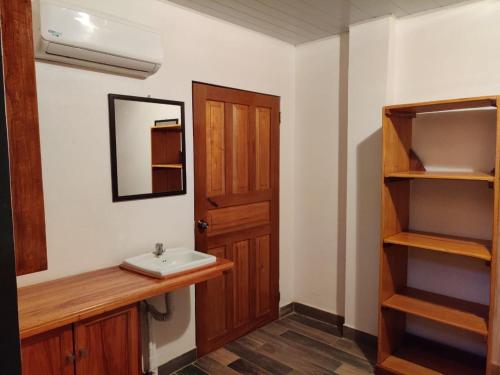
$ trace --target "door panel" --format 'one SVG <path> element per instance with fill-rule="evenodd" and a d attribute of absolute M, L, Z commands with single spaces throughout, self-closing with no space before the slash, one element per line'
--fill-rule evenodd
<path fill-rule="evenodd" d="M 221 234 L 232 231 L 244 229 L 266 224 L 270 222 L 270 202 L 261 202 L 257 203 L 210 210 L 207 214 L 207 222 L 210 224 L 206 235 L 212 236 Z"/>
<path fill-rule="evenodd" d="M 226 257 L 234 261 L 233 271 L 217 279 L 196 286 L 197 345 L 199 354 L 203 355 L 225 344 L 278 317 L 279 287 L 279 97 L 196 83 L 193 87 L 194 144 L 195 170 L 195 221 L 206 221 L 208 229 L 195 229 L 196 249 Z"/>
<path fill-rule="evenodd" d="M 212 196 L 223 195 L 225 192 L 225 156 L 224 127 L 225 123 L 224 106 L 224 102 L 206 101 L 206 158 L 207 196 Z"/>
<path fill-rule="evenodd" d="M 249 162 L 249 154 L 248 150 L 249 142 L 249 126 L 248 122 L 249 110 L 248 106 L 238 105 L 236 104 L 232 106 L 233 117 L 232 115 L 232 149 L 233 153 L 232 158 L 233 163 L 232 174 L 233 179 L 232 184 L 232 190 L 234 194 L 249 192 L 249 172 L 248 168 Z"/>
<path fill-rule="evenodd" d="M 256 122 L 255 127 L 256 139 L 255 143 L 256 163 L 256 190 L 266 190 L 270 188 L 270 155 L 271 117 L 270 108 L 256 108 Z"/>
<path fill-rule="evenodd" d="M 250 268 L 249 270 L 250 262 L 250 240 L 243 240 L 245 241 L 240 241 L 233 244 L 233 254 L 232 259 L 234 263 L 234 277 L 233 296 L 234 302 L 234 327 L 238 327 L 249 321 L 250 315 Z"/>
<path fill-rule="evenodd" d="M 77 358 L 76 365 L 76 374 L 81 375 L 136 375 L 140 373 L 139 332 L 139 324 L 137 307 L 135 305 L 124 309 L 79 323 L 75 325 L 75 345 Z"/>
<path fill-rule="evenodd" d="M 271 260 L 270 255 L 270 235 L 264 235 L 256 238 L 256 292 L 256 315 L 260 316 L 269 312 L 271 306 L 271 302 L 270 298 L 271 294 L 270 273 L 270 264 Z"/>
<path fill-rule="evenodd" d="M 21 345 L 22 361 L 22 375 L 74 375 L 73 343 L 73 333 L 71 327 L 69 326 L 61 329 L 55 330 L 44 334 L 38 335 L 22 341 Z"/>

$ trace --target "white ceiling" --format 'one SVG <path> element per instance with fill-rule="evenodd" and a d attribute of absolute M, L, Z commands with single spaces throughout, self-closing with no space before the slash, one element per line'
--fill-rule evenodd
<path fill-rule="evenodd" d="M 230 22 L 271 36 L 295 45 L 337 34 L 348 29 L 348 25 L 375 17 L 392 14 L 398 17 L 412 14 L 432 9 L 463 2 L 465 0 L 160 0 L 165 2 L 169 1 Z"/>

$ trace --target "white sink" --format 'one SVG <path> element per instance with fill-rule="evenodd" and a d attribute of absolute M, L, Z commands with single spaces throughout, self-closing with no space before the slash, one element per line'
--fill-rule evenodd
<path fill-rule="evenodd" d="M 163 278 L 169 275 L 176 273 L 211 264 L 216 262 L 216 257 L 211 255 L 184 248 L 175 248 L 171 249 L 167 249 L 164 254 L 158 257 L 152 253 L 149 253 L 126 259 L 121 265 L 121 267 L 157 278 Z"/>

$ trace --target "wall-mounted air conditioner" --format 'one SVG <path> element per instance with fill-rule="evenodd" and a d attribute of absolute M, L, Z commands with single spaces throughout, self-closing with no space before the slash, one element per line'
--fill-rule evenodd
<path fill-rule="evenodd" d="M 61 2 L 46 0 L 38 0 L 33 5 L 33 17 L 35 52 L 36 58 L 101 70 L 137 77 L 144 78 L 157 72 L 162 63 L 163 53 L 160 33 L 147 27 L 114 17 L 74 7 Z"/>

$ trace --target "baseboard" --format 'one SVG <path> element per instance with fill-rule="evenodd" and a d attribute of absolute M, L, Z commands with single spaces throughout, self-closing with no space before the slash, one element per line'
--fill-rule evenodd
<path fill-rule="evenodd" d="M 279 318 L 282 318 L 294 312 L 294 304 L 293 302 L 279 308 Z"/>
<path fill-rule="evenodd" d="M 343 336 L 348 339 L 353 341 L 359 344 L 362 344 L 374 347 L 378 346 L 377 345 L 377 336 L 372 335 L 355 329 L 344 325 L 343 328 Z"/>
<path fill-rule="evenodd" d="M 159 367 L 158 372 L 159 375 L 169 375 L 189 365 L 197 360 L 197 352 L 196 348 L 195 348 L 173 359 Z"/>
<path fill-rule="evenodd" d="M 344 322 L 344 317 L 335 314 L 297 302 L 293 302 L 280 308 L 280 318 L 284 317 L 294 312 L 323 322 L 337 326 L 341 335 L 342 335 Z"/>
<path fill-rule="evenodd" d="M 280 308 L 280 318 L 285 317 L 285 316 L 294 312 L 329 324 L 336 325 L 339 329 L 341 336 L 356 342 L 359 344 L 363 344 L 371 347 L 376 348 L 377 344 L 377 337 L 373 335 L 354 329 L 345 325 L 345 318 L 341 316 L 297 302 L 293 302 Z"/>
<path fill-rule="evenodd" d="M 344 326 L 344 321 L 345 321 L 344 317 L 322 310 L 300 303 L 295 302 L 294 305 L 294 311 L 298 313 L 330 324 L 335 325 L 342 331 L 342 327 Z"/>

